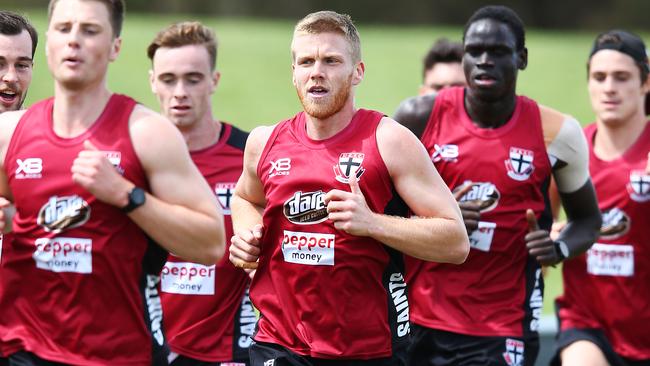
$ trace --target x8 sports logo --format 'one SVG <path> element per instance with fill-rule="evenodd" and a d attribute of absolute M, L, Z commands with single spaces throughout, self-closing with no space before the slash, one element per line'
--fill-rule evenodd
<path fill-rule="evenodd" d="M 269 170 L 269 177 L 280 175 L 288 175 L 291 167 L 291 158 L 281 158 L 274 161 L 270 161 L 271 167 Z"/>

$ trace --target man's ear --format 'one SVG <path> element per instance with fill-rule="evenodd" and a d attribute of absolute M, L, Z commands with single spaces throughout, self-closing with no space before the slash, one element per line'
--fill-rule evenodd
<path fill-rule="evenodd" d="M 525 70 L 527 66 L 528 58 L 528 54 L 527 49 L 525 46 L 522 50 L 518 51 L 518 69 L 523 70 Z"/>

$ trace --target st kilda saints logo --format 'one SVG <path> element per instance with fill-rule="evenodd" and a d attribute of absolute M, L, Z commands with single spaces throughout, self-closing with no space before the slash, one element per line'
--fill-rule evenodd
<path fill-rule="evenodd" d="M 229 183 L 216 183 L 214 189 L 215 193 L 222 208 L 223 214 L 227 215 L 231 214 L 230 206 L 236 184 L 237 183 L 231 182 Z"/>
<path fill-rule="evenodd" d="M 317 224 L 327 220 L 328 216 L 327 209 L 324 200 L 325 193 L 320 190 L 313 192 L 295 192 L 293 196 L 286 201 L 283 208 L 283 213 L 288 220 L 293 223 L 303 225 Z"/>
<path fill-rule="evenodd" d="M 489 182 L 472 182 L 470 190 L 460 198 L 460 202 L 466 202 L 477 203 L 481 212 L 487 212 L 497 207 L 500 197 L 500 193 L 495 185 Z M 467 183 L 464 183 L 454 188 L 453 192 L 455 193 L 464 188 Z"/>
<path fill-rule="evenodd" d="M 358 181 L 366 170 L 362 167 L 362 163 L 365 155 L 362 153 L 342 153 L 339 157 L 337 164 L 333 166 L 334 171 L 336 180 L 343 183 L 348 185 L 351 174 L 355 174 Z"/>
<path fill-rule="evenodd" d="M 613 239 L 621 236 L 625 234 L 629 231 L 631 223 L 629 216 L 621 209 L 615 207 L 606 211 L 602 212 L 602 225 L 600 231 L 600 237 L 604 239 Z"/>
<path fill-rule="evenodd" d="M 637 202 L 645 202 L 650 200 L 650 175 L 646 174 L 644 170 L 634 170 L 630 172 L 630 178 L 629 182 L 626 187 L 631 199 Z"/>
<path fill-rule="evenodd" d="M 37 224 L 41 226 L 48 232 L 59 233 L 65 230 L 81 226 L 89 220 L 91 212 L 89 205 L 82 197 L 76 196 L 53 196 L 43 205 L 38 214 L 37 220 Z"/>
<path fill-rule="evenodd" d="M 509 158 L 505 160 L 505 163 L 507 171 L 507 175 L 511 178 L 517 181 L 523 181 L 529 178 L 534 170 L 533 159 L 534 161 L 534 153 L 533 151 L 515 147 L 510 147 L 509 154 Z"/>

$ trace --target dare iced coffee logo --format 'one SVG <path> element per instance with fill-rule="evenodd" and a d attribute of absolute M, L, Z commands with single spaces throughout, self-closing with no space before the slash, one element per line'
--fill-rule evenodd
<path fill-rule="evenodd" d="M 53 196 L 43 205 L 38 214 L 37 221 L 38 225 L 42 226 L 47 232 L 59 233 L 65 230 L 81 226 L 89 220 L 91 212 L 90 206 L 83 198 L 76 196 Z"/>
<path fill-rule="evenodd" d="M 325 193 L 321 190 L 313 192 L 305 192 L 299 191 L 295 192 L 293 196 L 286 201 L 283 208 L 283 212 L 286 218 L 291 222 L 295 224 L 305 225 L 321 223 L 327 219 L 328 215 L 326 206 L 324 202 Z"/>

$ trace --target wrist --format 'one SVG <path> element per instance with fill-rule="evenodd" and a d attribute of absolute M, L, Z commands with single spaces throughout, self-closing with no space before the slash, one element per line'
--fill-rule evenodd
<path fill-rule="evenodd" d="M 566 243 L 562 240 L 555 240 L 554 243 L 555 250 L 557 255 L 560 260 L 563 260 L 570 257 L 570 252 L 568 247 Z"/>
<path fill-rule="evenodd" d="M 126 200 L 119 206 L 121 210 L 125 213 L 129 213 L 144 204 L 146 196 L 145 192 L 142 188 L 132 185 L 130 189 L 127 192 L 125 196 L 124 196 Z"/>
<path fill-rule="evenodd" d="M 371 221 L 369 222 L 367 231 L 366 236 L 374 238 L 382 236 L 382 232 L 384 227 L 381 222 L 382 217 L 380 216 L 382 215 L 372 212 L 370 216 Z"/>

